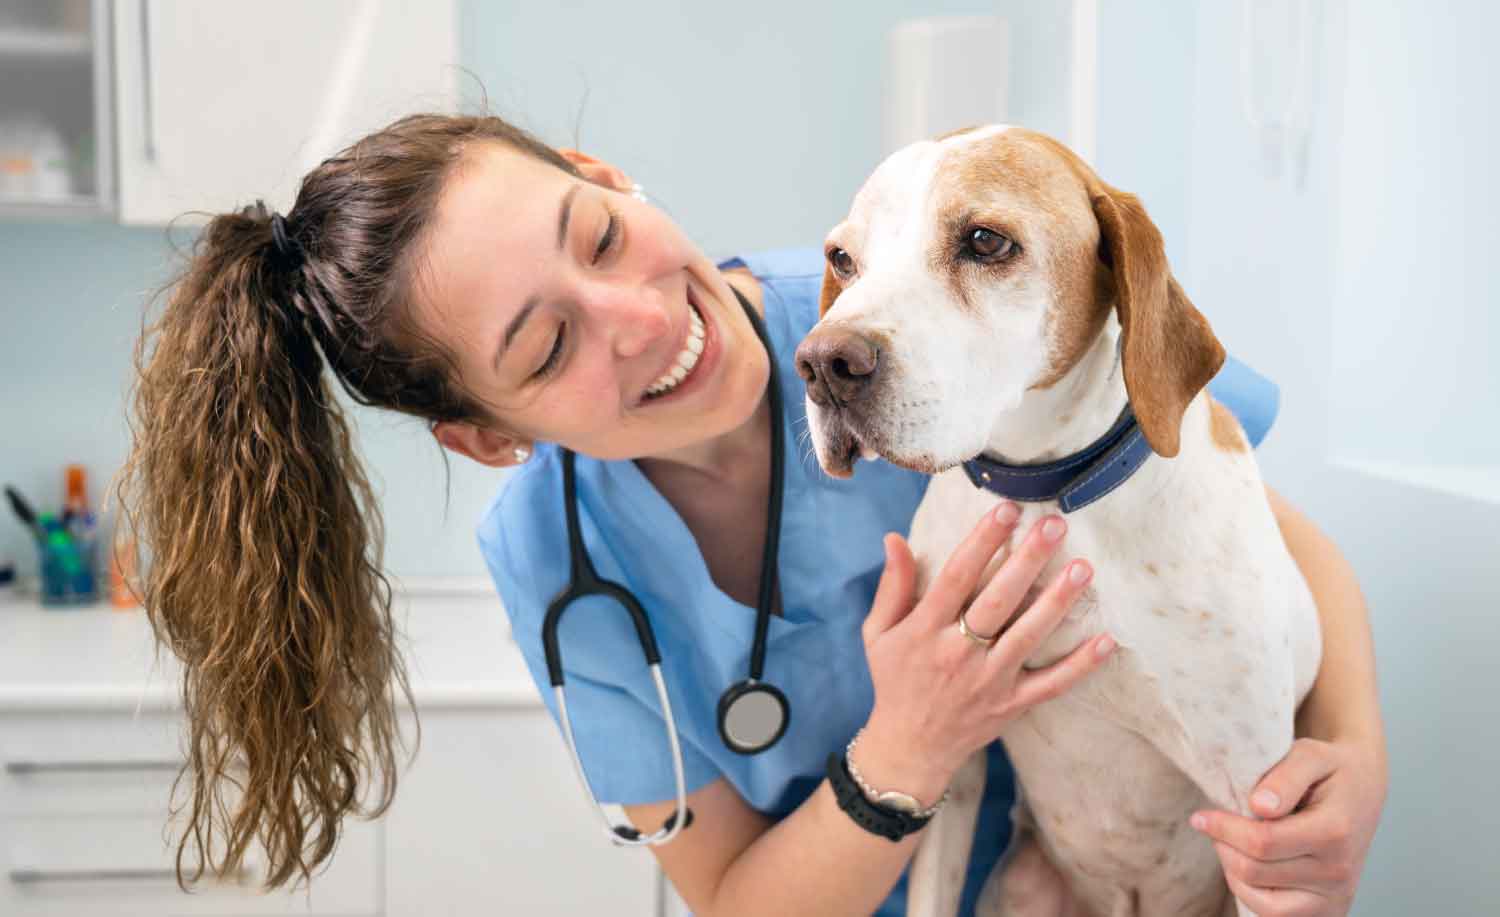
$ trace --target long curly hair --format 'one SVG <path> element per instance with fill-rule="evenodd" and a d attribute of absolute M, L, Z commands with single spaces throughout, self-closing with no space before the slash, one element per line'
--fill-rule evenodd
<path fill-rule="evenodd" d="M 397 784 L 398 696 L 413 703 L 393 624 L 391 588 L 382 571 L 383 523 L 324 366 L 355 401 L 433 420 L 482 420 L 486 415 L 458 384 L 450 355 L 417 329 L 410 307 L 424 240 L 442 189 L 472 144 L 497 142 L 577 175 L 570 162 L 523 131 L 495 117 L 413 115 L 372 134 L 317 167 L 303 179 L 294 207 L 283 219 L 258 206 L 214 217 L 196 239 L 184 270 L 161 294 L 166 306 L 139 338 L 131 425 L 134 442 L 117 487 L 124 518 L 148 559 L 139 588 L 156 638 L 183 662 L 182 698 L 188 723 L 186 760 L 173 790 L 173 816 L 187 815 L 176 853 L 178 884 L 238 872 L 252 843 L 267 854 L 267 888 L 310 877 L 334 853 L 344 815 L 379 816 L 390 806 Z"/>

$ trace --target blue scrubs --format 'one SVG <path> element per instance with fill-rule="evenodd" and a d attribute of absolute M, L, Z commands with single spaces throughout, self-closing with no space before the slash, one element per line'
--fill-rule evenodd
<path fill-rule="evenodd" d="M 804 387 L 794 368 L 793 351 L 816 321 L 824 258 L 818 249 L 797 249 L 736 258 L 759 279 L 763 292 L 765 319 L 783 392 L 787 454 L 779 567 L 782 615 L 771 617 L 764 678 L 788 695 L 791 711 L 787 732 L 771 750 L 750 757 L 731 752 L 717 734 L 716 707 L 723 690 L 747 676 L 756 610 L 731 599 L 714 584 L 696 542 L 682 519 L 632 462 L 577 458 L 579 517 L 586 545 L 599 574 L 632 590 L 651 618 L 662 657 L 662 670 L 678 725 L 689 793 L 723 776 L 754 809 L 779 820 L 799 806 L 820 783 L 827 754 L 844 746 L 873 710 L 873 691 L 859 627 L 871 604 L 883 563 L 882 536 L 890 530 L 906 534 L 929 479 L 886 463 L 857 463 L 852 480 L 836 480 L 821 473 L 806 437 Z M 658 700 L 627 613 L 607 600 L 587 599 L 573 604 L 558 627 L 569 709 L 580 758 L 599 801 L 629 805 L 674 798 L 673 769 Z M 489 508 L 478 529 L 480 546 L 513 625 L 514 636 L 554 718 L 558 717 L 542 651 L 541 632 L 546 606 L 566 585 L 569 569 L 559 451 L 541 443 L 534 458 L 515 472 Z M 970 913 L 980 885 L 1009 841 L 1013 778 L 999 743 L 991 747 L 990 775 L 978 823 L 961 913 Z M 1238 416 L 1255 444 L 1264 436 L 1277 410 L 1276 386 L 1231 359 L 1210 388 Z M 877 913 L 904 914 L 906 876 Z"/>

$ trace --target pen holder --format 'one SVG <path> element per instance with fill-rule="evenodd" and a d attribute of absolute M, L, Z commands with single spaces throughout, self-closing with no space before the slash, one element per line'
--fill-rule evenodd
<path fill-rule="evenodd" d="M 44 541 L 38 541 L 40 580 L 40 596 L 42 605 L 50 607 L 76 606 L 94 603 L 100 598 L 96 563 L 97 555 L 96 541 L 78 542 L 63 538 L 51 537 Z"/>

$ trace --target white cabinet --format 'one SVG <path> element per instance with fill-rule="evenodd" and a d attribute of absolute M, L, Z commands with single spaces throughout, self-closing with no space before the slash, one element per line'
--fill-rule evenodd
<path fill-rule="evenodd" d="M 564 746 L 508 633 L 505 613 L 493 595 L 463 593 L 400 599 L 396 618 L 422 728 L 416 761 L 402 768 L 394 803 L 379 821 L 346 819 L 338 849 L 310 888 L 259 894 L 265 860 L 257 855 L 237 882 L 206 884 L 189 897 L 175 886 L 167 817 L 169 789 L 182 757 L 177 668 L 169 656 L 154 664 L 149 627 L 138 612 L 95 610 L 48 612 L 29 604 L 0 605 L 0 916 L 25 917 L 300 914 L 345 917 L 432 917 L 506 914 L 552 917 L 592 914 L 650 917 L 671 906 L 650 852 L 613 847 L 576 783 Z M 409 711 L 403 715 L 403 733 L 414 738 Z"/>
<path fill-rule="evenodd" d="M 372 130 L 413 111 L 452 111 L 458 69 L 454 0 L 418 3 L 399 0 L 258 0 L 254 3 L 205 3 L 194 0 L 115 0 L 113 21 L 120 221 L 133 224 L 163 224 L 193 211 L 222 212 L 262 199 L 283 213 L 292 206 L 300 178 L 318 162 Z"/>
<path fill-rule="evenodd" d="M 390 917 L 466 917 L 477 914 L 511 914 L 538 917 L 607 914 L 647 917 L 656 913 L 657 877 L 654 857 L 644 849 L 616 848 L 605 836 L 597 816 L 578 787 L 556 726 L 539 703 L 527 706 L 421 711 L 422 743 L 419 759 L 398 787 L 396 800 L 385 820 L 387 860 L 386 913 Z"/>
<path fill-rule="evenodd" d="M 334 861 L 306 888 L 263 893 L 257 888 L 264 879 L 264 859 L 252 853 L 241 872 L 229 881 L 203 881 L 187 896 L 177 887 L 174 862 L 175 842 L 164 837 L 170 790 L 180 759 L 176 716 L 160 713 L 137 716 L 127 712 L 26 713 L 0 712 L 0 912 L 11 917 L 161 917 L 167 915 L 238 915 L 335 914 L 347 917 L 380 915 L 379 859 L 382 824 L 350 820 L 345 826 Z"/>

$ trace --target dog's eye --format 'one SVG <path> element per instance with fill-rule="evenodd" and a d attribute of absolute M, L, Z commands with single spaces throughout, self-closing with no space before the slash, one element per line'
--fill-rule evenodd
<path fill-rule="evenodd" d="M 964 241 L 965 248 L 969 254 L 977 259 L 985 261 L 995 261 L 1004 259 L 1013 254 L 1016 247 L 1013 241 L 1007 237 L 986 228 L 980 227 L 970 230 Z"/>
<path fill-rule="evenodd" d="M 826 257 L 834 272 L 841 278 L 847 278 L 853 274 L 856 268 L 855 260 L 847 251 L 841 248 L 831 248 L 826 252 Z"/>

